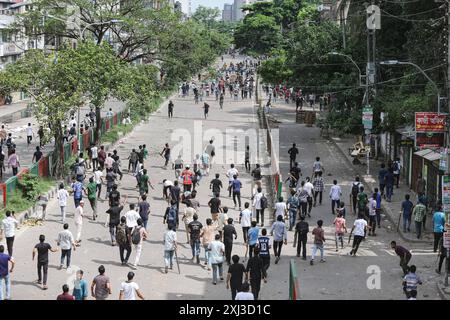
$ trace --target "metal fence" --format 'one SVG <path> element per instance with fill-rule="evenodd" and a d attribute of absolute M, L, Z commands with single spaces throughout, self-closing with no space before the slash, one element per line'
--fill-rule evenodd
<path fill-rule="evenodd" d="M 0 183 L 0 198 L 3 202 L 5 208 L 9 200 L 16 189 L 18 180 L 25 174 L 30 173 L 42 177 L 48 177 L 52 176 L 52 170 L 54 155 L 55 151 L 51 151 L 40 159 L 39 161 L 31 165 L 27 168 L 22 169 L 17 175 L 7 179 L 4 183 Z M 60 151 L 63 164 L 67 162 L 70 158 L 78 153 L 78 139 L 74 138 L 69 142 L 65 143 Z M 101 124 L 100 137 L 109 130 L 122 123 L 123 116 L 121 111 L 110 118 L 103 118 Z M 88 128 L 80 137 L 80 151 L 86 150 L 94 141 L 94 128 Z"/>

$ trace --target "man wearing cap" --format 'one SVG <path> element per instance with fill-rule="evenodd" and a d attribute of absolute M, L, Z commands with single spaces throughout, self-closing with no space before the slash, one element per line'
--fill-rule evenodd
<path fill-rule="evenodd" d="M 193 178 L 194 174 L 190 169 L 190 165 L 186 165 L 185 169 L 182 173 L 181 176 L 183 180 L 183 184 L 184 192 L 189 191 L 191 191 L 193 182 Z"/>
<path fill-rule="evenodd" d="M 77 232 L 77 234 L 75 242 L 76 246 L 80 246 L 81 238 L 82 225 L 83 221 L 84 212 L 83 208 L 84 206 L 84 202 L 82 199 L 79 203 L 79 204 L 75 211 L 74 220 Z"/>

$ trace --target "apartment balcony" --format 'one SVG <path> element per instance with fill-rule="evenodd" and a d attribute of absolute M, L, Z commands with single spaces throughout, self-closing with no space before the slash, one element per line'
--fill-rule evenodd
<path fill-rule="evenodd" d="M 0 57 L 4 56 L 19 55 L 25 52 L 13 43 L 9 43 L 7 42 L 5 43 L 0 43 Z"/>

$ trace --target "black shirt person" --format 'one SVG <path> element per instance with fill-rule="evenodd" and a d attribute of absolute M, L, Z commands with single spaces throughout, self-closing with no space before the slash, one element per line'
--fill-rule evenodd
<path fill-rule="evenodd" d="M 230 266 L 228 270 L 226 286 L 227 290 L 231 288 L 232 298 L 232 300 L 235 300 L 236 295 L 241 289 L 241 288 L 243 281 L 244 274 L 246 271 L 245 267 L 243 264 L 239 263 L 239 256 L 237 255 L 233 255 L 232 259 L 234 264 Z"/>
<path fill-rule="evenodd" d="M 290 157 L 290 168 L 294 167 L 293 166 L 293 163 L 295 163 L 296 157 L 299 152 L 298 148 L 297 148 L 295 143 L 293 143 L 293 145 L 288 151 L 288 153 Z"/>
<path fill-rule="evenodd" d="M 259 248 L 255 246 L 254 251 L 254 256 L 249 259 L 246 270 L 246 280 L 250 280 L 251 289 L 255 300 L 259 300 L 258 299 L 262 278 L 266 283 L 266 271 L 264 267 L 263 261 L 259 255 Z"/>
<path fill-rule="evenodd" d="M 220 197 L 220 191 L 223 186 L 221 180 L 219 179 L 220 175 L 217 173 L 216 172 L 215 178 L 210 183 L 210 189 L 212 189 L 213 194 L 219 194 Z"/>
<path fill-rule="evenodd" d="M 228 218 L 227 222 L 228 224 L 223 227 L 223 234 L 225 250 L 225 255 L 228 266 L 231 262 L 231 255 L 233 243 L 233 234 L 234 236 L 234 240 L 238 239 L 237 238 L 237 233 L 234 226 L 233 225 L 233 220 L 232 218 Z"/>
<path fill-rule="evenodd" d="M 168 117 L 171 118 L 173 117 L 173 113 L 174 105 L 172 101 L 170 99 L 168 106 Z"/>
<path fill-rule="evenodd" d="M 37 267 L 38 279 L 36 282 L 43 285 L 42 288 L 43 290 L 47 290 L 47 278 L 49 258 L 48 257 L 48 251 L 55 252 L 57 251 L 57 249 L 53 249 L 50 244 L 45 242 L 45 235 L 39 235 L 39 243 L 35 245 L 32 254 L 32 260 L 34 260 L 37 253 Z M 43 278 L 42 275 L 42 270 L 43 272 Z"/>

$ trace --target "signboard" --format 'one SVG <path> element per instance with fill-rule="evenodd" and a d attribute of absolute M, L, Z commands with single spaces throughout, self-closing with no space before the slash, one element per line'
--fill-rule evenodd
<path fill-rule="evenodd" d="M 415 112 L 415 126 L 416 132 L 445 132 L 445 121 L 446 115 L 438 115 L 438 113 L 432 112 Z"/>
<path fill-rule="evenodd" d="M 450 213 L 450 175 L 446 175 L 442 176 L 442 201 L 444 213 L 445 213 L 447 217 Z"/>
<path fill-rule="evenodd" d="M 416 146 L 420 148 L 439 148 L 444 146 L 445 142 L 445 133 L 443 132 L 416 132 Z"/>
<path fill-rule="evenodd" d="M 400 142 L 400 146 L 403 147 L 414 147 L 414 140 L 408 139 L 404 140 L 401 140 Z"/>
<path fill-rule="evenodd" d="M 450 232 L 445 232 L 443 236 L 443 244 L 444 248 L 450 248 Z"/>
<path fill-rule="evenodd" d="M 369 105 L 368 105 L 363 108 L 362 120 L 363 126 L 364 124 L 364 129 L 372 129 L 373 127 L 373 110 L 371 106 Z"/>

